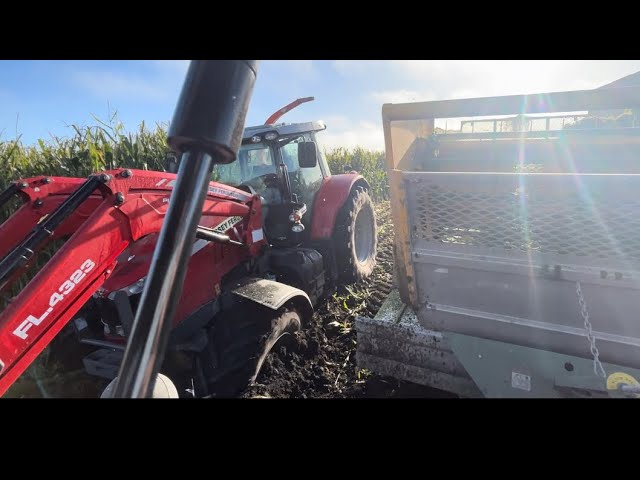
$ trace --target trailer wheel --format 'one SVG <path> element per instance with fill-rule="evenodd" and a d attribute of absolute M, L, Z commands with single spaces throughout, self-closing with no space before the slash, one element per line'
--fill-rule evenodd
<path fill-rule="evenodd" d="M 373 203 L 367 191 L 362 187 L 356 187 L 337 216 L 335 229 L 334 242 L 338 267 L 338 278 L 341 283 L 350 283 L 363 281 L 371 275 L 375 266 L 377 246 L 377 225 Z"/>
<path fill-rule="evenodd" d="M 207 362 L 211 370 L 207 376 L 210 394 L 221 397 L 234 396 L 239 394 L 255 381 L 267 357 L 276 345 L 288 339 L 293 339 L 293 334 L 301 329 L 302 315 L 295 306 L 289 304 L 276 311 L 252 302 L 247 301 L 238 304 L 224 314 L 219 315 L 210 332 L 210 342 L 213 347 L 212 358 Z"/>

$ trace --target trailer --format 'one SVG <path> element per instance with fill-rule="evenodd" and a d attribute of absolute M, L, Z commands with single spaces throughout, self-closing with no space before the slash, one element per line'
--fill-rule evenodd
<path fill-rule="evenodd" d="M 374 318 L 357 317 L 357 367 L 469 397 L 636 397 L 640 391 L 640 127 L 637 116 L 640 105 L 640 86 L 590 90 L 384 105 L 382 111 L 395 240 L 395 288 Z"/>

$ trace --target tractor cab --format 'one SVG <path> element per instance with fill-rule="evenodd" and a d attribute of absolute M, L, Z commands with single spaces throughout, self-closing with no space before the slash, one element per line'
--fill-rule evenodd
<path fill-rule="evenodd" d="M 297 245 L 304 241 L 306 228 L 310 226 L 311 210 L 315 195 L 321 185 L 323 178 L 329 175 L 329 169 L 323 153 L 316 139 L 316 133 L 324 130 L 326 126 L 322 121 L 291 124 L 265 125 L 245 128 L 242 144 L 236 162 L 216 165 L 213 175 L 214 180 L 261 196 L 263 211 L 263 224 L 265 233 L 271 244 L 285 246 Z"/>

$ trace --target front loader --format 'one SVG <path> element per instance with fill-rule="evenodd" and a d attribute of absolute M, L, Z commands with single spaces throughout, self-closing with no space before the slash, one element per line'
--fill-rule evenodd
<path fill-rule="evenodd" d="M 376 222 L 366 180 L 356 173 L 332 175 L 316 136 L 327 127 L 319 121 L 296 124 L 274 123 L 288 110 L 311 99 L 301 99 L 276 112 L 264 125 L 242 129 L 250 80 L 255 74 L 255 65 L 241 61 L 194 61 L 191 65 L 169 136 L 169 144 L 181 157 L 177 174 L 121 168 L 95 174 L 86 179 L 45 176 L 18 180 L 0 195 L 0 204 L 18 196 L 24 203 L 0 227 L 0 292 L 9 297 L 7 306 L 0 314 L 0 396 L 4 393 L 62 330 L 72 330 L 79 342 L 96 348 L 83 360 L 88 373 L 112 380 L 105 395 L 143 397 L 152 395 L 156 378 L 169 379 L 179 396 L 234 396 L 255 380 L 267 355 L 279 341 L 290 339 L 312 315 L 314 305 L 341 283 L 363 280 L 372 272 L 376 251 Z M 16 296 L 11 297 L 12 285 L 37 263 L 39 253 L 46 253 L 63 243 Z"/>
<path fill-rule="evenodd" d="M 640 378 L 640 146 L 640 87 L 621 87 L 592 90 L 384 105 L 382 111 L 395 237 L 396 288 L 374 318 L 356 318 L 358 367 L 468 397 L 595 397 L 638 396 Z"/>

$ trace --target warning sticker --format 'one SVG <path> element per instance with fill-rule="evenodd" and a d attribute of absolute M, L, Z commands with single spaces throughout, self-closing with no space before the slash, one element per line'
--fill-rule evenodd
<path fill-rule="evenodd" d="M 262 228 L 255 230 L 252 231 L 252 241 L 255 243 L 259 241 L 263 240 L 264 237 Z"/>
<path fill-rule="evenodd" d="M 529 392 L 531 389 L 531 380 L 530 376 L 512 371 L 512 388 L 520 389 Z"/>

